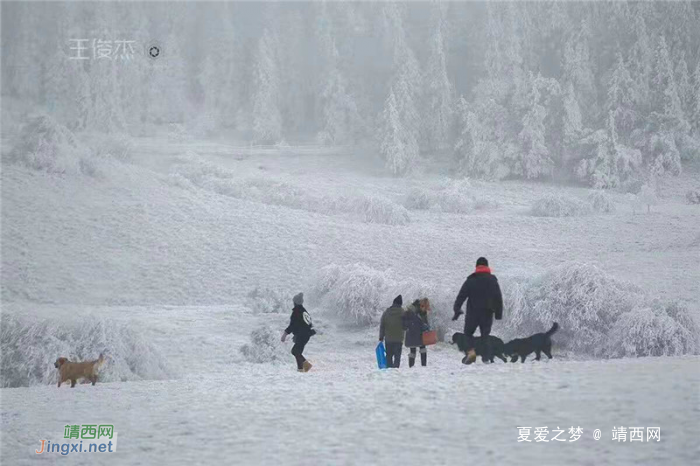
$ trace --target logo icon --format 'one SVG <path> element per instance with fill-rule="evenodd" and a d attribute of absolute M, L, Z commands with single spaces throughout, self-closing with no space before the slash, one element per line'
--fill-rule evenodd
<path fill-rule="evenodd" d="M 156 41 L 151 41 L 146 44 L 144 52 L 147 57 L 153 60 L 157 59 L 163 56 L 164 52 L 164 48 L 160 42 Z"/>

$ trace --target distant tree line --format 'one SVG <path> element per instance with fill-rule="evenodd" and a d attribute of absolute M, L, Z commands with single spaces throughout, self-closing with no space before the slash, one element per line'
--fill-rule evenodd
<path fill-rule="evenodd" d="M 687 161 L 700 160 L 700 3 L 676 2 L 366 3 L 129 3 L 125 2 L 13 3 L 3 5 L 2 93 L 47 112 L 74 131 L 122 132 L 138 135 L 146 125 L 178 123 L 208 136 L 226 129 L 251 142 L 269 144 L 312 140 L 329 145 L 371 145 L 392 174 L 407 174 L 419 164 L 448 160 L 457 175 L 490 179 L 511 178 L 576 181 L 600 188 L 615 188 L 645 177 L 679 174 Z M 134 59 L 73 59 L 69 39 L 132 39 L 137 45 Z M 164 48 L 162 57 L 152 61 L 143 55 L 143 47 L 156 39 Z"/>

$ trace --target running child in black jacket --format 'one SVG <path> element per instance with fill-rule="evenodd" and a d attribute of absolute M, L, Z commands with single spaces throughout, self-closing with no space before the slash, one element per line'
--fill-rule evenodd
<path fill-rule="evenodd" d="M 293 297 L 294 309 L 293 307 L 289 325 L 282 334 L 281 341 L 284 342 L 289 334 L 293 334 L 294 345 L 291 352 L 294 356 L 296 360 L 299 372 L 308 372 L 312 366 L 304 357 L 302 353 L 311 336 L 316 335 L 310 315 L 303 306 L 303 293 L 300 293 Z"/>

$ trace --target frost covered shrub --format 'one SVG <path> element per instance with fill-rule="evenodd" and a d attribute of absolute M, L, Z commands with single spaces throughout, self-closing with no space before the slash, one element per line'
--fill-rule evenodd
<path fill-rule="evenodd" d="M 382 312 L 387 306 L 386 299 L 386 293 L 389 282 L 385 272 L 376 270 L 362 264 L 357 264 L 341 268 L 335 265 L 323 267 L 319 281 L 321 285 L 316 287 L 316 292 L 323 300 L 324 306 L 347 323 L 362 326 L 377 324 Z"/>
<path fill-rule="evenodd" d="M 564 217 L 583 216 L 591 213 L 591 207 L 577 199 L 558 195 L 548 195 L 537 200 L 533 205 L 531 209 L 531 214 L 536 217 Z"/>
<path fill-rule="evenodd" d="M 280 333 L 267 326 L 261 326 L 251 332 L 251 342 L 240 347 L 240 351 L 246 360 L 253 363 L 276 363 L 288 359 L 288 354 L 286 348 L 280 341 Z"/>
<path fill-rule="evenodd" d="M 348 210 L 356 214 L 366 223 L 376 223 L 390 225 L 404 225 L 410 222 L 410 217 L 408 211 L 404 207 L 393 202 L 383 197 L 363 195 L 362 196 L 351 198 L 346 198 L 343 202 Z"/>
<path fill-rule="evenodd" d="M 700 334 L 700 328 L 690 314 L 687 308 L 676 302 L 665 305 L 657 300 L 648 305 L 639 305 L 630 311 L 620 316 L 612 328 L 608 337 L 606 348 L 608 357 L 671 356 L 675 356 L 687 354 L 698 354 L 700 347 L 698 339 Z"/>
<path fill-rule="evenodd" d="M 663 348 L 664 354 L 694 354 L 698 352 L 698 326 L 685 308 L 676 304 L 663 305 L 649 298 L 640 288 L 617 280 L 594 266 L 577 264 L 562 266 L 530 281 L 504 285 L 504 318 L 509 338 L 522 337 L 545 331 L 556 321 L 561 325 L 554 338 L 558 347 L 584 354 L 599 357 L 610 357 L 634 355 L 653 355 Z M 640 335 L 654 333 L 648 347 L 642 341 Z"/>
<path fill-rule="evenodd" d="M 396 280 L 390 271 L 380 271 L 362 264 L 357 264 L 350 266 L 331 265 L 322 269 L 314 289 L 314 294 L 325 308 L 345 322 L 353 325 L 362 326 L 378 325 L 381 315 L 397 295 L 402 294 L 405 307 L 416 299 L 427 297 L 431 302 L 432 309 L 429 319 L 432 327 L 437 330 L 439 339 L 443 340 L 448 330 L 452 314 L 453 290 L 432 284 L 411 280 Z"/>
<path fill-rule="evenodd" d="M 292 306 L 291 294 L 282 292 L 283 291 L 262 287 L 256 287 L 247 293 L 244 303 L 249 308 L 256 314 L 265 313 L 281 313 L 290 310 Z"/>
<path fill-rule="evenodd" d="M 686 200 L 687 200 L 689 204 L 696 204 L 694 205 L 700 204 L 700 190 L 691 190 L 686 193 Z"/>
<path fill-rule="evenodd" d="M 184 177 L 194 185 L 225 196 L 267 204 L 280 206 L 327 215 L 348 214 L 367 223 L 377 223 L 391 225 L 402 225 L 410 222 L 410 216 L 405 208 L 384 197 L 364 195 L 344 196 L 335 196 L 327 194 L 319 194 L 307 188 L 286 181 L 262 177 L 253 177 L 241 179 L 235 178 L 233 173 L 201 159 L 196 153 L 189 152 L 179 158 L 173 174 Z"/>
<path fill-rule="evenodd" d="M 72 361 L 95 360 L 102 352 L 108 360 L 100 372 L 99 381 L 106 382 L 157 379 L 164 379 L 174 375 L 165 359 L 149 339 L 142 335 L 137 326 L 131 326 L 108 320 L 93 318 L 84 318 L 74 321 L 53 320 L 31 321 L 24 318 L 4 314 L 0 334 L 2 387 L 13 387 L 52 384 L 57 382 L 57 372 L 53 364 L 60 355 Z"/>
<path fill-rule="evenodd" d="M 87 151 L 70 130 L 56 122 L 53 118 L 46 115 L 36 115 L 29 117 L 18 138 L 18 142 L 8 155 L 8 162 L 21 164 L 38 171 L 44 171 L 49 173 L 70 174 L 82 174 L 93 175 L 97 173 L 95 166 L 87 157 Z"/>
<path fill-rule="evenodd" d="M 110 157 L 123 162 L 127 162 L 131 161 L 133 148 L 133 142 L 128 136 L 122 135 L 107 135 L 94 142 L 90 145 L 92 155 L 98 157 Z"/>
<path fill-rule="evenodd" d="M 615 211 L 615 204 L 611 197 L 605 192 L 600 190 L 596 190 L 588 196 L 588 200 L 593 210 L 594 211 L 600 213 L 610 213 Z"/>
<path fill-rule="evenodd" d="M 474 202 L 468 191 L 469 183 L 465 181 L 452 181 L 443 187 L 434 189 L 424 188 L 414 188 L 410 190 L 404 201 L 405 208 L 416 210 L 432 210 L 441 212 L 460 213 L 466 213 L 471 211 L 474 207 Z"/>

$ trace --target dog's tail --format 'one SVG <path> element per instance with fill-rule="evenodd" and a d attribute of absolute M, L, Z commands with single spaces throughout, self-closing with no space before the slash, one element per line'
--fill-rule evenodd
<path fill-rule="evenodd" d="M 549 337 L 551 337 L 559 328 L 559 324 L 556 322 L 554 322 L 551 328 L 546 332 L 546 336 Z"/>

